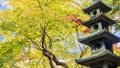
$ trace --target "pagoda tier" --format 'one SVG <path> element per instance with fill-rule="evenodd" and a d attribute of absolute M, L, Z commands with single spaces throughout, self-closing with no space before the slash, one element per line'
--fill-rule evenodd
<path fill-rule="evenodd" d="M 76 63 L 80 64 L 85 66 L 92 67 L 92 65 L 96 65 L 98 63 L 102 63 L 100 62 L 104 63 L 102 62 L 107 61 L 107 63 L 111 63 L 116 65 L 116 66 L 120 66 L 120 57 L 119 57 L 112 53 L 108 50 L 107 51 L 103 51 L 99 53 L 97 53 L 93 55 L 90 57 L 84 59 L 80 59 L 76 60 Z M 116 63 L 114 63 L 114 62 L 115 62 Z M 112 66 L 112 68 L 113 68 L 113 67 Z"/>
<path fill-rule="evenodd" d="M 101 30 L 97 32 L 93 33 L 86 37 L 79 39 L 77 40 L 80 42 L 89 46 L 93 45 L 91 43 L 91 42 L 100 40 L 101 39 L 104 41 L 110 43 L 108 44 L 112 44 L 120 42 L 120 38 L 109 32 L 107 31 L 109 30 L 104 29 L 102 30 Z"/>
<path fill-rule="evenodd" d="M 99 21 L 106 26 L 110 26 L 116 23 L 115 21 L 109 18 L 105 15 L 103 14 L 101 14 L 93 18 L 91 18 L 91 19 L 87 21 L 82 23 L 84 25 L 88 27 L 89 27 L 97 22 L 99 22 Z"/>
<path fill-rule="evenodd" d="M 87 8 L 83 9 L 84 12 L 90 14 L 90 12 L 98 8 L 100 8 L 100 10 L 104 13 L 106 13 L 110 11 L 111 10 L 113 10 L 102 2 L 100 1 L 98 1 L 98 2 L 94 4 Z"/>

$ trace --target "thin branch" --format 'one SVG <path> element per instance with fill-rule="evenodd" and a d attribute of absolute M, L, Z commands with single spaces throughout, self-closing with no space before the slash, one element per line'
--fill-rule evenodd
<path fill-rule="evenodd" d="M 87 48 L 84 52 L 83 50 L 82 53 L 81 53 L 79 58 L 81 58 L 86 54 L 87 50 Z M 76 64 L 75 68 L 77 68 L 78 64 Z M 82 68 L 82 67 L 81 66 L 81 68 Z"/>
<path fill-rule="evenodd" d="M 81 53 L 79 57 L 79 59 L 83 57 L 87 51 L 87 48 L 85 51 L 81 49 L 83 48 L 80 46 L 80 45 L 79 43 L 79 48 L 81 52 Z M 76 26 L 76 31 L 77 39 L 79 39 L 78 28 Z M 77 68 L 78 64 L 76 64 L 75 68 Z"/>
<path fill-rule="evenodd" d="M 55 67 L 52 61 L 52 58 L 48 58 L 50 63 L 51 68 L 55 68 Z"/>
<path fill-rule="evenodd" d="M 42 7 L 41 6 L 40 1 L 38 0 L 39 8 L 43 11 Z"/>
<path fill-rule="evenodd" d="M 42 51 L 43 49 L 39 47 L 40 45 L 35 42 L 29 37 L 27 35 L 23 35 L 26 37 L 33 43 L 36 45 L 35 48 Z"/>
<path fill-rule="evenodd" d="M 78 28 L 77 27 L 75 28 L 76 30 L 77 39 L 79 39 Z"/>
<path fill-rule="evenodd" d="M 42 41 L 42 46 L 43 50 L 47 50 L 47 47 L 45 39 L 46 35 L 45 30 L 47 29 L 44 27 L 42 27 L 42 39 L 41 37 Z"/>
<path fill-rule="evenodd" d="M 46 0 L 46 2 L 45 6 L 48 6 L 48 0 Z"/>
<path fill-rule="evenodd" d="M 88 49 L 87 49 L 83 51 L 82 52 L 79 58 L 82 58 L 86 53 Z"/>
<path fill-rule="evenodd" d="M 119 31 L 116 31 L 112 34 L 115 34 Z"/>
<path fill-rule="evenodd" d="M 76 31 L 77 39 L 79 39 L 78 28 L 76 26 Z M 82 50 L 82 48 L 79 43 L 79 48 L 81 52 Z"/>
<path fill-rule="evenodd" d="M 50 48 L 52 45 L 52 41 L 50 37 L 47 33 L 48 32 L 45 32 L 47 37 L 48 37 L 49 41 Z"/>

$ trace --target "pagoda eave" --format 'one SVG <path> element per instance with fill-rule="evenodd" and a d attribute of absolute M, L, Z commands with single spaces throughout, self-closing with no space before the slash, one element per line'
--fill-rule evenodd
<path fill-rule="evenodd" d="M 109 51 L 105 51 L 104 53 L 99 55 L 90 57 L 85 59 L 78 59 L 77 58 L 76 63 L 86 66 L 90 67 L 92 64 L 95 64 L 100 62 L 107 61 L 112 63 L 116 62 L 117 66 L 120 66 L 120 57 L 117 56 Z"/>
<path fill-rule="evenodd" d="M 109 12 L 109 11 L 113 9 L 109 7 L 102 2 L 100 1 L 98 1 L 98 2 L 94 4 L 87 8 L 83 9 L 84 12 L 90 14 L 91 11 L 96 9 L 97 8 L 101 8 L 99 9 L 105 13 Z"/>
<path fill-rule="evenodd" d="M 91 46 L 91 43 L 89 43 L 96 40 L 103 39 L 104 41 L 108 40 L 110 43 L 111 44 L 112 44 L 120 42 L 120 38 L 115 35 L 114 35 L 106 30 L 106 29 L 99 31 L 94 33 L 89 36 L 79 39 L 77 40 L 80 42 L 85 44 L 89 46 Z"/>
<path fill-rule="evenodd" d="M 87 21 L 82 23 L 84 25 L 88 27 L 89 27 L 95 23 L 99 21 L 102 21 L 102 23 L 107 24 L 105 25 L 110 26 L 116 23 L 115 21 L 109 18 L 105 15 L 103 14 L 101 14 L 93 18 L 91 18 L 91 19 Z"/>

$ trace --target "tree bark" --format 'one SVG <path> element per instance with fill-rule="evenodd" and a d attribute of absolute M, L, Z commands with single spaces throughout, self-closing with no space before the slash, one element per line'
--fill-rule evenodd
<path fill-rule="evenodd" d="M 43 54 L 49 59 L 51 68 L 55 68 L 53 63 L 52 60 L 53 60 L 56 65 L 60 65 L 64 67 L 65 68 L 69 68 L 66 63 L 62 62 L 59 61 L 53 53 L 47 50 L 46 50 L 42 52 L 44 53 Z"/>

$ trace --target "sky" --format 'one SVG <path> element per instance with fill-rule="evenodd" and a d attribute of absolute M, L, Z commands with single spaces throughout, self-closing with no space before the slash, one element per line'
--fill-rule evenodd
<path fill-rule="evenodd" d="M 0 10 L 3 10 L 12 9 L 12 7 L 7 5 L 9 2 L 9 0 L 0 0 Z"/>
<path fill-rule="evenodd" d="M 119 36 L 120 38 L 120 29 L 115 35 Z"/>

